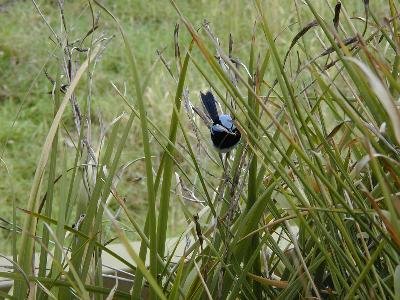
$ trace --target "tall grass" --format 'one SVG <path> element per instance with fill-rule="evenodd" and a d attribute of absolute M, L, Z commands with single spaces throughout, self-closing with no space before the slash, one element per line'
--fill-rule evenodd
<path fill-rule="evenodd" d="M 159 127 L 147 114 L 145 89 L 152 84 L 150 71 L 147 80 L 135 57 L 135 41 L 129 40 L 116 16 L 98 1 L 88 2 L 93 19 L 92 28 L 80 41 L 88 50 L 79 67 L 69 45 L 68 25 L 62 17 L 62 31 L 51 30 L 58 54 L 56 59 L 69 81 L 64 95 L 60 70 L 54 82 L 54 119 L 44 144 L 33 181 L 22 232 L 14 235 L 19 244 L 18 260 L 13 271 L 0 273 L 4 277 L 14 280 L 13 289 L 5 297 L 21 299 L 26 297 L 70 299 L 155 298 L 166 299 L 236 299 L 355 298 L 398 299 L 400 295 L 400 202 L 398 192 L 400 185 L 400 117 L 397 100 L 400 90 L 398 79 L 400 42 L 398 35 L 398 4 L 391 0 L 385 1 L 385 19 L 378 17 L 368 3 L 353 18 L 343 3 L 331 8 L 329 1 L 295 3 L 297 29 L 291 32 L 291 45 L 282 49 L 281 35 L 269 20 L 267 2 L 253 1 L 257 18 L 248 45 L 236 45 L 230 36 L 228 47 L 222 44 L 215 23 L 192 24 L 174 0 L 169 0 L 182 24 L 175 31 L 175 70 L 160 53 L 160 60 L 176 82 L 168 129 Z M 96 33 L 98 22 L 94 15 L 98 9 L 113 20 L 124 45 L 131 74 L 126 74 L 129 84 L 125 92 L 117 82 L 109 83 L 129 113 L 115 118 L 106 130 L 101 129 L 98 143 L 93 143 L 90 118 L 92 87 L 97 64 L 102 64 L 101 54 L 107 50 L 109 39 Z M 232 115 L 242 134 L 242 141 L 233 152 L 221 155 L 211 148 L 204 113 L 196 104 L 198 92 L 186 84 L 189 71 L 209 85 L 223 110 Z M 125 163 L 120 160 L 135 121 L 139 124 L 146 173 L 147 211 L 145 224 L 138 224 L 118 191 L 118 182 L 125 168 L 138 159 Z M 68 166 L 67 153 L 59 138 L 64 112 L 69 102 L 73 106 L 76 129 L 73 167 Z M 105 252 L 125 266 L 114 277 L 113 286 L 106 285 L 103 270 Z M 171 218 L 186 219 L 187 225 L 178 239 L 169 241 L 167 234 Z M 127 234 L 129 230 L 137 232 L 141 239 L 139 251 L 133 247 Z M 127 258 L 108 247 L 116 239 L 127 251 Z M 248 57 L 235 58 L 235 47 L 248 47 Z M 127 271 L 133 280 L 124 290 L 118 285 Z M 81 114 L 77 98 L 81 92 L 88 99 Z M 178 34 L 185 29 L 192 40 L 183 45 Z M 40 249 L 38 272 L 33 269 L 35 251 Z M 163 150 L 159 160 L 154 159 L 154 144 Z M 64 17 L 64 4 L 60 2 L 60 13 Z M 58 206 L 57 216 L 52 210 L 52 206 Z M 121 221 L 121 213 L 126 215 L 126 223 Z M 77 85 L 85 85 L 86 89 L 77 89 Z"/>

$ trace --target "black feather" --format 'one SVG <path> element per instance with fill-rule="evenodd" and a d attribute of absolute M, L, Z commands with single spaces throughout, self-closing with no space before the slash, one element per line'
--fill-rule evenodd
<path fill-rule="evenodd" d="M 206 94 L 204 94 L 201 92 L 200 91 L 202 101 L 207 111 L 209 116 L 212 120 L 214 124 L 219 124 L 220 122 L 215 99 L 213 95 L 209 90 Z"/>

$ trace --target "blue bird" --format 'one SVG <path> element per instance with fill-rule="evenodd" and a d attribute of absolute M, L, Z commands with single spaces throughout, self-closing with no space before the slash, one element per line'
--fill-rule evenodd
<path fill-rule="evenodd" d="M 219 115 L 217 109 L 216 105 L 216 101 L 212 93 L 209 91 L 204 94 L 200 92 L 202 101 L 212 121 L 212 126 L 210 127 L 211 139 L 215 148 L 222 153 L 226 153 L 232 150 L 237 145 L 241 138 L 241 132 L 236 128 L 230 115 L 223 114 Z"/>

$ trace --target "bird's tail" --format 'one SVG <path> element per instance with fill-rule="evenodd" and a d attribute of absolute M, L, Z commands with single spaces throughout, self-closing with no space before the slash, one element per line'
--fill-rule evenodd
<path fill-rule="evenodd" d="M 219 117 L 216 105 L 216 103 L 215 99 L 213 95 L 210 91 L 207 91 L 205 95 L 204 93 L 200 92 L 202 101 L 207 111 L 210 118 L 212 119 L 213 123 L 219 123 Z"/>

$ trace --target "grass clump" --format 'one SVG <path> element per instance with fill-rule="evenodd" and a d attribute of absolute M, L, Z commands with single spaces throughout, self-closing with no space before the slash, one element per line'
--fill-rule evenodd
<path fill-rule="evenodd" d="M 236 2 L 228 9 L 250 11 L 255 20 L 245 19 L 253 27 L 248 41 L 236 40 L 234 34 L 220 40 L 216 22 L 193 21 L 190 9 L 171 0 L 167 10 L 175 11 L 180 20 L 175 29 L 173 50 L 159 55 L 159 66 L 170 81 L 171 100 L 158 118 L 151 114 L 158 103 L 151 96 L 158 83 L 155 68 L 142 69 L 140 48 L 116 16 L 117 6 L 107 6 L 97 1 L 86 3 L 92 17 L 88 32 L 71 44 L 64 4 L 60 2 L 61 30 L 53 32 L 55 66 L 52 79 L 54 116 L 36 168 L 22 228 L 18 231 L 15 202 L 12 226 L 14 271 L 0 274 L 14 280 L 14 296 L 21 299 L 28 294 L 43 298 L 104 298 L 219 299 L 373 298 L 384 299 L 398 298 L 400 231 L 399 172 L 400 115 L 397 108 L 399 55 L 398 22 L 398 5 L 390 0 L 378 9 L 365 1 L 350 6 L 340 3 L 333 7 L 328 1 L 295 3 L 286 28 L 270 16 L 281 12 L 258 0 L 250 7 Z M 209 133 L 196 95 L 206 87 L 214 92 L 223 111 L 231 115 L 242 134 L 242 141 L 235 150 L 222 156 L 210 147 Z M 106 125 L 92 117 L 98 68 L 103 64 L 117 76 L 99 90 L 100 94 L 111 93 L 125 105 L 127 113 L 119 115 Z M 142 163 L 143 189 L 140 195 L 146 202 L 140 219 L 129 209 L 130 201 L 123 196 L 131 191 L 118 186 L 128 167 Z M 104 274 L 105 252 L 122 264 L 114 277 L 130 283 L 123 289 L 114 278 L 110 287 Z M 106 54 L 115 40 L 121 38 L 125 61 L 108 64 Z M 117 37 L 98 31 L 102 19 L 113 20 Z M 132 136 L 141 152 L 135 157 L 129 157 L 128 143 Z M 174 222 L 187 225 L 174 226 L 180 238 L 168 242 L 167 235 Z M 40 249 L 38 273 L 32 271 L 32 253 Z M 114 240 L 122 244 L 127 257 L 109 247 Z M 140 247 L 133 246 L 130 231 L 140 237 Z M 160 5 L 148 18 L 160 21 Z M 74 146 L 70 150 L 60 141 L 66 135 Z M 68 125 L 64 112 L 69 104 L 73 109 Z M 17 255 L 17 239 L 21 249 Z"/>

